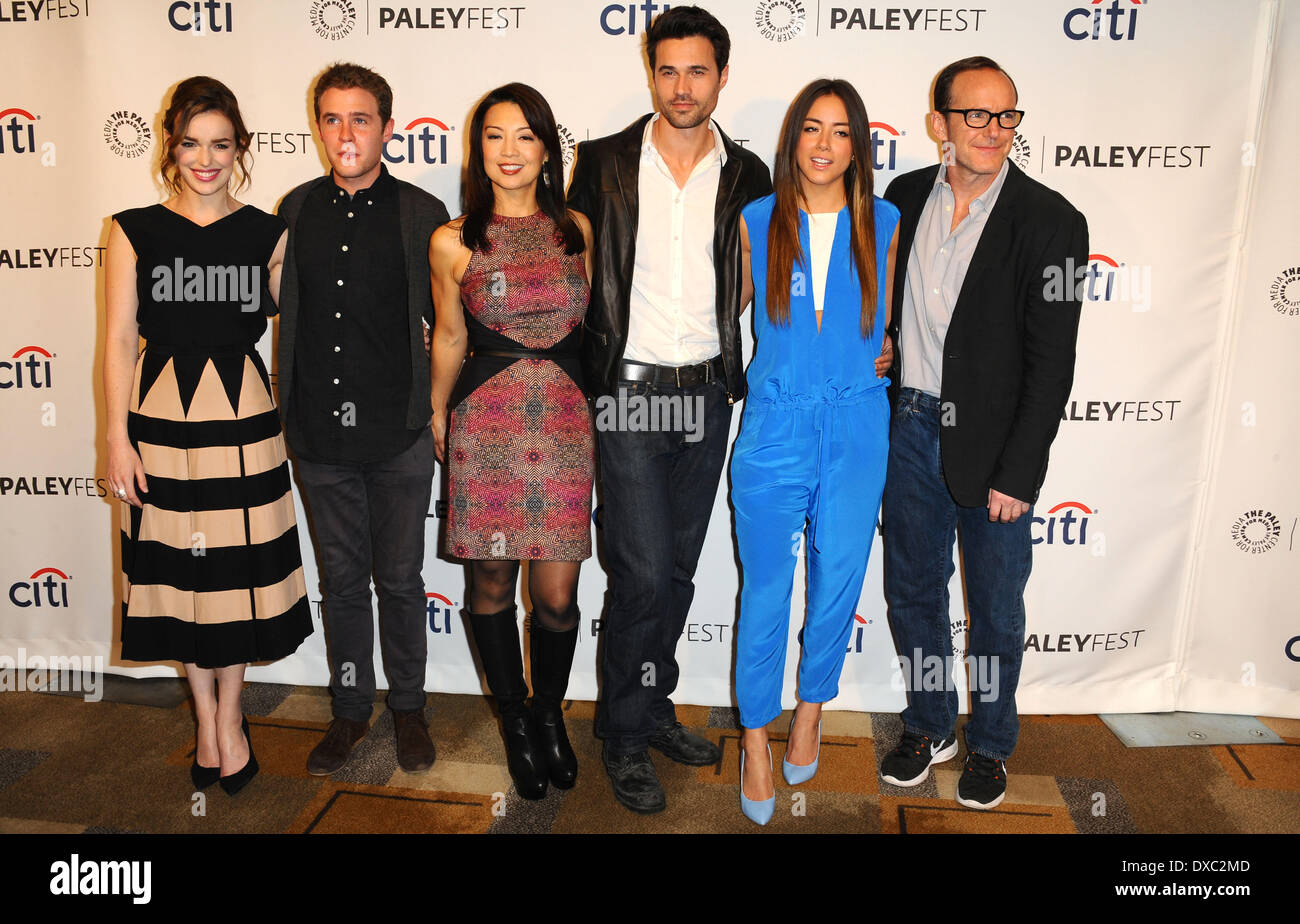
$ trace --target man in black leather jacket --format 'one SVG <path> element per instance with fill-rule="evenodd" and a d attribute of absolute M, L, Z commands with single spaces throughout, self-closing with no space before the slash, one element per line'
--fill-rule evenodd
<path fill-rule="evenodd" d="M 738 223 L 742 206 L 771 192 L 769 170 L 757 156 L 733 143 L 709 118 L 728 77 L 729 38 L 724 27 L 704 9 L 676 6 L 655 19 L 645 38 L 659 110 L 620 133 L 580 145 L 567 204 L 591 219 L 595 240 L 591 302 L 584 331 L 583 362 L 587 386 L 596 398 L 603 528 L 611 594 L 603 621 L 602 694 L 596 729 L 604 744 L 605 763 L 617 800 L 634 811 L 651 814 L 665 808 L 665 797 L 648 754 L 650 745 L 681 764 L 708 765 L 720 759 L 717 745 L 688 731 L 677 721 L 671 697 L 679 678 L 675 652 L 694 593 L 693 577 L 713 507 L 730 431 L 731 406 L 746 393 L 739 324 L 742 284 Z"/>

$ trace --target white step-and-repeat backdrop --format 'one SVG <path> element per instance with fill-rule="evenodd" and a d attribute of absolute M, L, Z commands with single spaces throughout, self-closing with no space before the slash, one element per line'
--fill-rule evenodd
<path fill-rule="evenodd" d="M 1029 175 L 1062 193 L 1088 216 L 1092 249 L 1075 384 L 1034 519 L 1035 562 L 1019 708 L 1027 712 L 1202 710 L 1300 716 L 1300 640 L 1296 396 L 1300 391 L 1300 248 L 1294 154 L 1300 145 L 1300 3 L 1295 0 L 1001 0 L 913 7 L 848 0 L 712 0 L 733 41 L 730 79 L 714 115 L 727 132 L 770 162 L 782 114 L 797 91 L 815 76 L 846 77 L 858 87 L 871 112 L 878 192 L 898 173 L 933 163 L 939 152 L 926 130 L 927 88 L 942 65 L 970 54 L 990 55 L 1014 76 L 1026 114 L 1012 156 Z M 598 0 L 511 0 L 511 6 L 438 6 L 369 0 L 6 0 L 0 4 L 0 162 L 4 200 L 0 239 L 0 591 L 0 667 L 101 656 L 110 672 L 169 675 L 174 665 L 135 667 L 117 659 L 117 513 L 105 490 L 102 270 L 110 214 L 164 198 L 153 171 L 165 98 L 181 78 L 209 73 L 234 89 L 253 135 L 254 185 L 242 198 L 270 211 L 288 189 L 326 169 L 311 123 L 311 81 L 329 63 L 347 59 L 378 69 L 394 86 L 396 131 L 384 154 L 390 170 L 457 207 L 467 118 L 481 94 L 512 79 L 535 85 L 553 105 L 567 146 L 619 130 L 653 105 L 640 45 L 647 22 L 668 4 Z M 690 621 L 679 645 L 682 703 L 730 704 L 737 575 L 725 488 L 718 494 Z M 837 708 L 897 711 L 905 701 L 883 604 L 878 543 L 864 585 Z M 464 569 L 436 556 L 437 519 L 430 515 L 426 564 L 430 690 L 480 691 L 463 620 Z M 570 694 L 592 699 L 605 574 L 593 559 L 581 574 L 582 632 Z M 250 679 L 324 685 L 328 676 L 320 631 L 290 659 L 249 670 Z M 953 582 L 953 645 L 965 639 L 959 571 Z M 319 609 L 314 557 L 304 529 L 308 584 Z M 796 585 L 792 654 L 804 595 Z"/>

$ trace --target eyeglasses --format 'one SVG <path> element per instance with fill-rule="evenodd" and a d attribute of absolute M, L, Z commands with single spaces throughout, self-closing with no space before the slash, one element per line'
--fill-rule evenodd
<path fill-rule="evenodd" d="M 941 112 L 950 113 L 958 113 L 963 115 L 966 125 L 973 128 L 983 128 L 989 125 L 992 118 L 996 115 L 999 124 L 1002 128 L 1013 129 L 1019 125 L 1025 113 L 1021 110 L 1007 110 L 996 114 L 984 109 L 945 109 Z"/>

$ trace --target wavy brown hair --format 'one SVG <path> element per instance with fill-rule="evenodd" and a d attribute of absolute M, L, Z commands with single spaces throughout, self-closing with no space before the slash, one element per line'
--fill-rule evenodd
<path fill-rule="evenodd" d="M 858 275 L 862 295 L 860 329 L 864 338 L 873 331 L 877 303 L 876 248 L 874 214 L 874 186 L 869 121 L 865 107 L 855 88 L 845 80 L 822 78 L 807 85 L 792 103 L 784 119 L 774 169 L 775 202 L 768 232 L 768 271 L 766 295 L 768 317 L 774 325 L 788 325 L 792 274 L 796 264 L 806 273 L 810 271 L 809 255 L 803 253 L 799 238 L 799 210 L 804 201 L 796 155 L 797 147 L 808 114 L 815 101 L 826 95 L 834 95 L 843 103 L 848 117 L 853 159 L 842 178 L 850 217 L 850 253 Z"/>
<path fill-rule="evenodd" d="M 209 112 L 217 112 L 228 118 L 233 127 L 236 150 L 236 193 L 249 183 L 251 160 L 249 152 L 251 137 L 242 119 L 236 98 L 224 84 L 214 78 L 194 75 L 177 85 L 164 115 L 162 125 L 164 137 L 159 162 L 159 170 L 166 188 L 174 195 L 179 194 L 182 188 L 175 161 L 175 149 L 183 141 L 190 123 L 195 116 Z"/>

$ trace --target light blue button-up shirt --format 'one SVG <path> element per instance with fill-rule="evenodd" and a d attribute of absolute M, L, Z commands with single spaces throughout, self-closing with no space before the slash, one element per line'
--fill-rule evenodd
<path fill-rule="evenodd" d="M 1008 173 L 1008 162 L 1004 162 L 999 174 L 985 191 L 971 202 L 968 216 L 953 230 L 954 193 L 946 178 L 946 166 L 941 166 L 920 217 L 908 261 L 899 333 L 902 358 L 901 385 L 938 397 L 941 393 L 944 342 L 947 330 L 973 254 Z"/>

